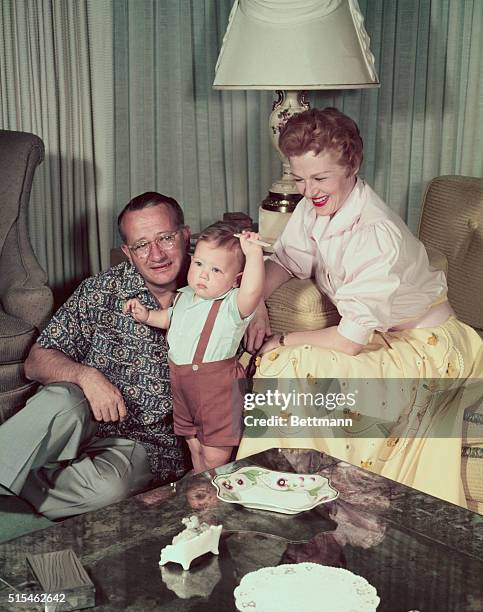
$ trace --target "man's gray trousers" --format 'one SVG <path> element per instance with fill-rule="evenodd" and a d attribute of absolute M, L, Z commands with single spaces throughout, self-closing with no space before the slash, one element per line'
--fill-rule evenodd
<path fill-rule="evenodd" d="M 97 423 L 92 417 L 88 402 L 78 386 L 68 383 L 56 383 L 44 387 L 28 401 L 25 407 L 0 426 L 0 484 L 27 501 L 40 513 L 51 519 L 61 518 L 94 510 L 127 497 L 146 488 L 152 478 L 145 449 L 137 442 L 120 438 L 96 438 Z"/>

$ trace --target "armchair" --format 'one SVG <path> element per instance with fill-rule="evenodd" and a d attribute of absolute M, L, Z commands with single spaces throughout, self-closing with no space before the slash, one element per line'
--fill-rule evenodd
<path fill-rule="evenodd" d="M 27 399 L 35 390 L 36 384 L 25 379 L 23 365 L 26 357 L 39 331 L 51 315 L 53 303 L 52 293 L 46 285 L 47 277 L 37 260 L 30 244 L 28 233 L 27 212 L 34 171 L 44 158 L 44 146 L 41 139 L 30 133 L 0 130 L 0 171 L 2 178 L 0 185 L 0 394 L 0 424 L 22 407 Z"/>

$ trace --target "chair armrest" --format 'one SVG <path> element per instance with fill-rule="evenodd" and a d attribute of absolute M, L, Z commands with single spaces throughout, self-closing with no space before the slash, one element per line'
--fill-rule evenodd
<path fill-rule="evenodd" d="M 40 330 L 46 325 L 52 313 L 53 305 L 53 297 L 50 288 L 46 286 L 32 287 L 10 287 L 2 297 L 2 302 L 5 312 L 22 320 L 29 323 Z"/>
<path fill-rule="evenodd" d="M 337 325 L 340 319 L 340 315 L 335 307 L 325 295 L 320 292 L 313 280 L 293 278 L 276 290 L 266 302 L 273 334 L 295 331 L 311 331 Z"/>
<path fill-rule="evenodd" d="M 52 313 L 53 303 L 52 293 L 47 284 L 47 275 L 40 265 L 33 250 L 26 230 L 22 230 L 18 225 L 14 225 L 7 234 L 0 259 L 0 299 L 6 312 L 31 324 L 40 329 L 46 322 Z"/>

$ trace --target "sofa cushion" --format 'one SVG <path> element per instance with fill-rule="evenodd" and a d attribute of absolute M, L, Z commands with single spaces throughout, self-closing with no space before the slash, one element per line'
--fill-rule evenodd
<path fill-rule="evenodd" d="M 10 364 L 24 361 L 37 335 L 37 330 L 34 326 L 6 313 L 0 309 L 0 367 L 5 364 Z"/>

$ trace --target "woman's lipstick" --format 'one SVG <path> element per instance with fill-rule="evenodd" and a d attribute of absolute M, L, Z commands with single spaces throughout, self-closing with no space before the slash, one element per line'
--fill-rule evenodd
<path fill-rule="evenodd" d="M 329 197 L 331 196 L 327 195 L 320 198 L 312 198 L 312 202 L 315 207 L 322 207 L 326 204 L 329 199 Z"/>

